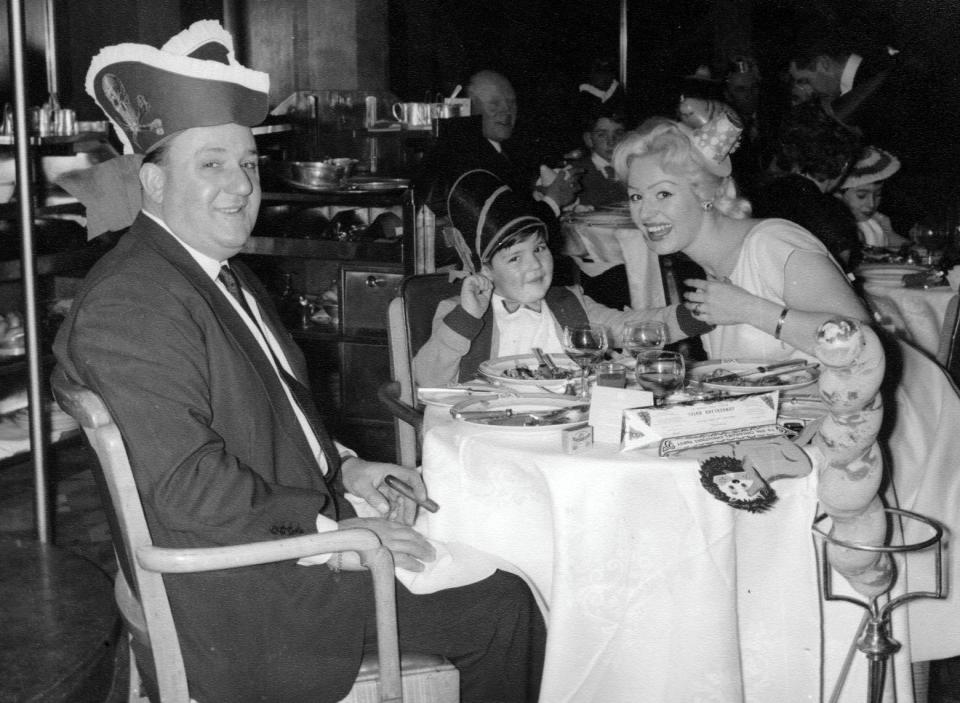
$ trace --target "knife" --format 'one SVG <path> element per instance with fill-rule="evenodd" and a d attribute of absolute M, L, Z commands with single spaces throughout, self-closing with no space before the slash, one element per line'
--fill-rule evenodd
<path fill-rule="evenodd" d="M 744 378 L 750 376 L 767 373 L 776 369 L 784 369 L 778 373 L 798 371 L 810 363 L 803 359 L 793 359 L 784 361 L 761 365 L 755 369 L 741 372 L 731 372 L 720 376 L 710 377 L 704 377 L 702 380 L 709 383 L 725 382 Z"/>

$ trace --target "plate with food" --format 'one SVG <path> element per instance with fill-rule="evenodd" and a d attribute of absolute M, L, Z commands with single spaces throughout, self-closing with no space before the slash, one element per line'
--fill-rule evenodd
<path fill-rule="evenodd" d="M 815 383 L 819 377 L 819 369 L 817 364 L 801 359 L 773 362 L 761 360 L 739 359 L 709 360 L 692 366 L 688 375 L 690 380 L 700 382 L 704 388 L 723 391 L 733 394 L 742 394 L 770 390 L 791 391 L 807 387 Z"/>
<path fill-rule="evenodd" d="M 480 364 L 479 371 L 484 378 L 495 385 L 535 393 L 545 390 L 562 393 L 566 388 L 568 381 L 579 377 L 580 369 L 567 355 L 554 353 L 545 356 L 555 364 L 555 369 L 548 368 L 545 364 L 541 364 L 535 355 L 517 355 L 494 358 Z"/>
<path fill-rule="evenodd" d="M 417 394 L 419 401 L 426 405 L 435 407 L 448 408 L 459 403 L 474 399 L 487 399 L 508 396 L 517 396 L 516 392 L 500 387 L 483 388 L 479 386 L 419 388 Z"/>
<path fill-rule="evenodd" d="M 856 276 L 866 282 L 890 286 L 902 286 L 904 275 L 926 272 L 930 268 L 913 264 L 875 263 L 871 264 L 864 264 L 858 267 L 855 272 Z"/>
<path fill-rule="evenodd" d="M 529 432 L 552 432 L 587 422 L 589 415 L 589 404 L 573 397 L 550 394 L 535 394 L 511 397 L 485 398 L 474 398 L 455 405 L 450 408 L 451 415 L 459 421 L 470 424 L 490 426 L 506 430 Z"/>

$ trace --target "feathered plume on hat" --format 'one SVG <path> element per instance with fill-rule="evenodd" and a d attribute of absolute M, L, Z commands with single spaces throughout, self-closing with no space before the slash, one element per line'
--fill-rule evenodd
<path fill-rule="evenodd" d="M 88 237 L 92 238 L 104 232 L 123 230 L 132 223 L 141 207 L 140 183 L 138 177 L 142 156 L 164 140 L 185 129 L 231 123 L 252 127 L 262 122 L 268 111 L 269 74 L 245 68 L 235 60 L 232 36 L 216 21 L 203 19 L 174 36 L 160 49 L 147 45 L 128 43 L 103 48 L 92 60 L 86 76 L 85 89 L 111 121 L 124 147 L 124 155 L 86 169 L 65 173 L 57 182 L 86 206 Z"/>
<path fill-rule="evenodd" d="M 681 97 L 678 111 L 680 118 L 679 127 L 690 139 L 696 151 L 702 158 L 705 167 L 712 173 L 721 177 L 729 176 L 732 170 L 732 164 L 729 156 L 738 148 L 744 124 L 733 109 L 718 101 Z"/>
<path fill-rule="evenodd" d="M 215 20 L 201 20 L 176 35 L 158 49 L 149 45 L 126 43 L 104 48 L 93 59 L 86 75 L 85 89 L 114 125 L 126 153 L 145 153 L 172 134 L 189 128 L 234 123 L 249 126 L 260 124 L 268 112 L 269 74 L 245 68 L 235 60 L 232 36 Z"/>

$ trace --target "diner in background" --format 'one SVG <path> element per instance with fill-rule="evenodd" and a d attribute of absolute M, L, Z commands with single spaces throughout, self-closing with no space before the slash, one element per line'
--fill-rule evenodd
<path fill-rule="evenodd" d="M 434 315 L 431 336 L 414 358 L 414 377 L 421 386 L 435 386 L 474 379 L 481 363 L 492 358 L 528 353 L 535 346 L 547 353 L 563 353 L 561 326 L 598 324 L 607 328 L 612 339 L 619 339 L 623 324 L 650 320 L 666 322 L 671 340 L 686 337 L 702 328 L 681 305 L 634 311 L 618 311 L 594 302 L 577 287 L 552 286 L 553 259 L 546 245 L 546 224 L 532 212 L 528 201 L 508 189 L 493 173 L 474 170 L 462 176 L 451 191 L 449 210 L 453 224 L 472 244 L 475 272 L 463 279 L 460 296 L 441 301 Z"/>
<path fill-rule="evenodd" d="M 749 203 L 738 196 L 731 174 L 730 151 L 739 136 L 739 130 L 723 112 L 699 130 L 668 120 L 651 120 L 619 144 L 614 153 L 614 168 L 627 185 L 631 215 L 650 247 L 658 256 L 682 251 L 703 268 L 707 277 L 685 281 L 694 289 L 685 293 L 686 305 L 697 320 L 716 327 L 701 336 L 709 358 L 740 358 L 787 359 L 799 353 L 812 358 L 816 331 L 825 320 L 838 315 L 866 321 L 870 318 L 835 259 L 818 239 L 798 225 L 782 219 L 749 219 Z"/>
<path fill-rule="evenodd" d="M 817 101 L 812 101 L 794 107 L 786 117 L 779 132 L 773 175 L 757 192 L 751 203 L 753 214 L 759 218 L 782 218 L 798 224 L 818 238 L 836 260 L 849 270 L 859 261 L 860 241 L 854 216 L 833 194 L 860 153 L 860 140 L 855 133 L 830 116 Z"/>
<path fill-rule="evenodd" d="M 573 167 L 582 171 L 577 199 L 579 205 L 594 208 L 608 206 L 625 205 L 627 196 L 624 184 L 617 179 L 611 162 L 614 148 L 627 133 L 626 115 L 611 109 L 597 108 L 588 113 L 582 120 L 582 139 L 588 153 L 572 162 Z M 630 304 L 630 296 L 626 265 L 622 262 L 591 260 L 588 255 L 578 255 L 572 257 L 580 270 L 579 281 L 585 294 L 597 302 L 612 308 L 622 309 Z"/>
<path fill-rule="evenodd" d="M 130 43 L 104 49 L 93 60 L 87 76 L 87 90 L 113 122 L 130 158 L 144 160 L 138 171 L 143 204 L 128 233 L 91 269 L 57 338 L 54 353 L 67 374 L 102 397 L 123 435 L 154 543 L 162 547 L 200 547 L 246 543 L 344 527 L 365 527 L 378 535 L 401 569 L 417 572 L 434 559 L 434 547 L 412 527 L 415 504 L 383 484 L 388 473 L 407 481 L 421 500 L 427 493 L 416 469 L 363 460 L 329 437 L 306 385 L 307 371 L 301 352 L 281 322 L 263 286 L 244 265 L 232 259 L 249 239 L 261 200 L 256 144 L 250 128 L 266 117 L 269 77 L 236 63 L 232 39 L 215 21 L 202 21 L 174 37 L 162 49 Z M 179 635 L 191 696 L 204 701 L 339 701 L 351 688 L 364 653 L 375 648 L 372 581 L 353 553 L 315 567 L 286 562 L 250 568 L 164 577 Z M 467 586 L 418 595 L 396 584 L 401 649 L 444 654 L 459 668 L 463 701 L 529 701 L 537 698 L 545 643 L 544 621 L 528 587 L 516 576 L 500 572 Z M 127 95 L 139 97 L 142 119 L 130 121 Z M 347 494 L 378 517 L 358 518 Z"/>
<path fill-rule="evenodd" d="M 562 170 L 546 185 L 535 186 L 538 171 L 526 167 L 520 155 L 510 144 L 517 118 L 517 96 L 509 80 L 503 74 L 484 69 L 472 75 L 467 84 L 467 94 L 471 102 L 471 117 L 448 120 L 450 125 L 446 132 L 441 134 L 430 153 L 426 156 L 414 184 L 421 198 L 438 214 L 446 215 L 446 202 L 451 186 L 463 174 L 474 169 L 483 169 L 494 173 L 516 193 L 530 200 L 532 209 L 549 227 L 549 245 L 557 257 L 563 245 L 558 219 L 562 208 L 574 202 L 579 187 L 578 170 Z"/>
<path fill-rule="evenodd" d="M 888 216 L 880 212 L 884 182 L 900 170 L 900 163 L 896 156 L 876 147 L 867 146 L 859 160 L 853 166 L 838 189 L 837 195 L 849 208 L 856 220 L 862 244 L 867 247 L 898 248 L 911 242 L 895 232 Z"/>

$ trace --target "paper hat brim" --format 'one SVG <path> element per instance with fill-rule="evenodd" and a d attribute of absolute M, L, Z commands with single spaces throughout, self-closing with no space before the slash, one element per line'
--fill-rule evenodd
<path fill-rule="evenodd" d="M 505 237 L 523 230 L 537 228 L 547 231 L 545 222 L 531 212 L 532 201 L 516 194 L 494 173 L 479 168 L 467 172 L 458 177 L 449 190 L 447 201 L 447 211 L 452 225 L 458 229 L 480 263 L 488 261 Z"/>
<path fill-rule="evenodd" d="M 160 49 L 146 45 L 127 43 L 104 48 L 93 59 L 86 75 L 85 88 L 114 125 L 126 153 L 146 153 L 164 139 L 184 129 L 234 123 L 252 127 L 262 122 L 268 111 L 269 74 L 242 67 L 234 58 L 232 38 L 216 21 L 205 20 L 196 23 L 170 40 Z"/>
<path fill-rule="evenodd" d="M 899 171 L 901 165 L 897 157 L 879 148 L 870 146 L 866 149 L 863 157 L 856 162 L 841 185 L 840 190 L 855 188 L 885 180 L 889 178 Z"/>

